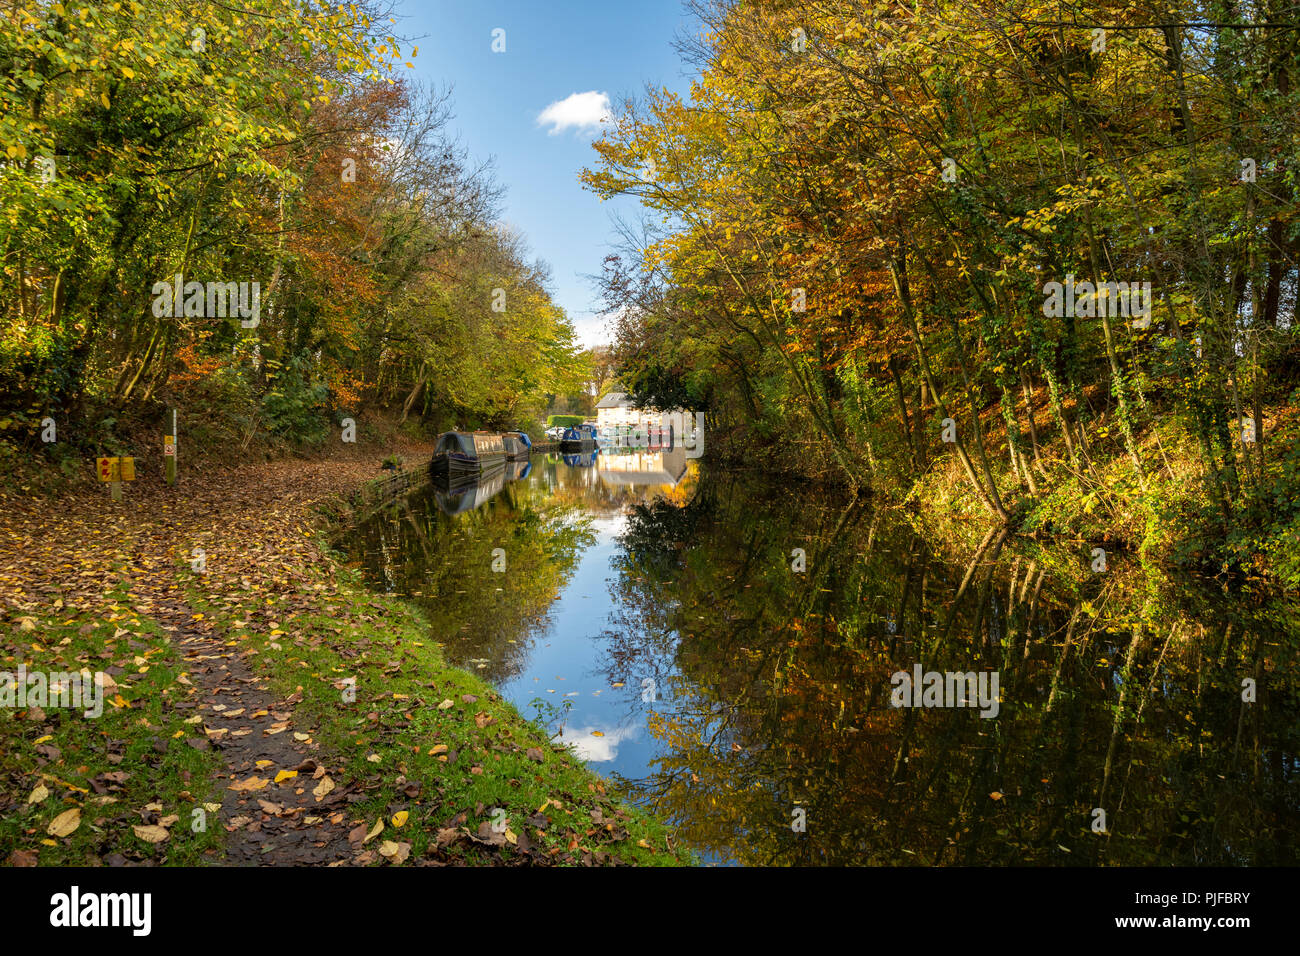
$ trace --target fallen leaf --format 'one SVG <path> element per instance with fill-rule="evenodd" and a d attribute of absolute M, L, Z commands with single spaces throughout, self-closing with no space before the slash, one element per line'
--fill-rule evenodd
<path fill-rule="evenodd" d="M 59 814 L 53 819 L 47 828 L 47 833 L 52 836 L 59 837 L 67 836 L 77 830 L 81 821 L 79 808 L 74 808 Z"/>
<path fill-rule="evenodd" d="M 159 825 L 134 825 L 133 830 L 136 836 L 147 843 L 156 844 L 168 839 L 169 835 L 168 830 Z"/>

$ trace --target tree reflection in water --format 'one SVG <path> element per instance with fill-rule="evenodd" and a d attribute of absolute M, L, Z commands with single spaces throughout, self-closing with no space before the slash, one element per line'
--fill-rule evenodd
<path fill-rule="evenodd" d="M 677 824 L 680 837 L 715 861 L 748 864 L 865 864 L 1260 865 L 1297 863 L 1298 794 L 1297 607 L 1294 600 L 1230 593 L 1160 574 L 1112 554 L 1104 574 L 1091 571 L 1088 545 L 1044 548 L 993 534 L 967 545 L 930 544 L 898 514 L 725 472 L 646 491 L 623 460 L 573 468 L 556 456 L 534 456 L 532 472 L 459 515 L 446 515 L 430 492 L 410 497 L 358 528 L 348 542 L 374 585 L 421 604 L 449 655 L 501 685 L 520 675 L 559 605 L 580 603 L 588 630 L 570 636 L 585 673 L 619 689 L 597 698 L 618 727 L 653 735 L 620 784 Z M 894 708 L 890 675 L 919 663 L 925 671 L 998 672 L 1002 700 L 995 720 L 967 708 Z M 622 529 L 605 539 L 613 566 L 607 596 L 565 592 L 576 566 L 593 547 L 598 527 Z M 498 546 L 510 556 L 507 573 L 487 573 Z M 806 811 L 806 833 L 791 830 L 796 807 Z M 1258 684 L 1255 703 L 1241 699 L 1246 677 Z M 806 553 L 806 571 L 791 570 L 796 547 Z M 1105 811 L 1106 833 L 1092 832 L 1097 807 Z"/>
<path fill-rule="evenodd" d="M 1292 602 L 1255 603 L 1113 560 L 1106 574 L 1092 573 L 1087 552 L 1025 549 L 991 534 L 963 561 L 944 560 L 902 521 L 859 504 L 823 507 L 796 493 L 760 488 L 732 476 L 707 476 L 691 503 L 635 507 L 622 540 L 617 619 L 606 635 L 610 671 L 668 688 L 647 717 L 662 747 L 652 773 L 624 784 L 677 823 L 684 839 L 721 860 L 753 864 L 888 864 L 1263 865 L 1297 863 L 1297 609 Z M 990 721 L 972 709 L 897 709 L 890 704 L 890 675 L 920 662 L 928 671 L 998 671 L 1002 695 L 1000 714 Z M 806 573 L 791 571 L 793 547 L 806 550 Z M 1242 701 L 1243 677 L 1257 681 L 1258 701 Z M 1106 810 L 1106 834 L 1093 833 L 1094 807 Z M 791 829 L 796 806 L 806 811 L 806 833 Z"/>

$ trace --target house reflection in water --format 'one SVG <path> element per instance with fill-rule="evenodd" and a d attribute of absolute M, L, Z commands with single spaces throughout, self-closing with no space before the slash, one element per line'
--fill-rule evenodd
<path fill-rule="evenodd" d="M 608 448 L 602 449 L 597 460 L 597 468 L 602 482 L 607 484 L 641 486 L 645 485 L 675 487 L 687 473 L 688 461 L 684 448 L 678 446 L 667 450 L 628 449 Z"/>

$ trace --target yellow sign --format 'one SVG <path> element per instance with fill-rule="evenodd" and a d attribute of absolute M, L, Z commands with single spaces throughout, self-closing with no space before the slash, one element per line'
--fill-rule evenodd
<path fill-rule="evenodd" d="M 96 459 L 97 463 L 97 473 L 101 482 L 110 482 L 131 481 L 135 480 L 134 457 L 101 457 Z"/>

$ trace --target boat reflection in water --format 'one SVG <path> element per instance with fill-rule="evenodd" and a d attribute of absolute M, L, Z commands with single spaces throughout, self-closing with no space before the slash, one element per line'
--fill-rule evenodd
<path fill-rule="evenodd" d="M 503 468 L 498 468 L 488 474 L 464 478 L 434 477 L 431 482 L 439 509 L 445 514 L 454 515 L 477 509 L 501 492 L 508 483 L 527 478 L 532 469 L 531 462 L 526 459 L 521 461 L 507 461 Z"/>
<path fill-rule="evenodd" d="M 453 515 L 479 508 L 502 490 L 506 483 L 506 470 L 499 469 L 486 477 L 476 480 L 461 481 L 453 483 L 434 479 L 434 493 L 439 509 L 446 514 Z"/>
<path fill-rule="evenodd" d="M 628 494 L 639 500 L 642 495 L 661 493 L 681 486 L 690 472 L 690 459 L 682 444 L 674 444 L 665 429 L 668 444 L 660 446 L 642 444 L 630 446 L 612 442 L 601 449 L 574 453 L 548 454 L 537 467 L 543 469 L 543 484 L 555 483 L 554 470 L 560 463 L 573 470 L 564 483 L 594 488 L 604 486 L 610 504 L 630 501 Z M 435 475 L 431 483 L 439 509 L 450 516 L 480 508 L 502 491 L 508 483 L 527 479 L 536 474 L 531 460 L 505 460 L 503 467 L 475 475 Z"/>

